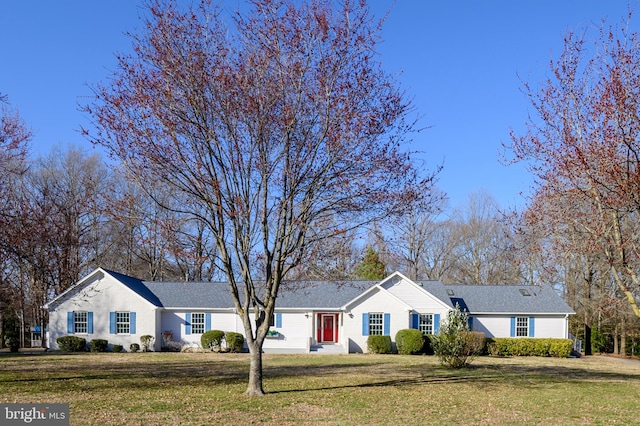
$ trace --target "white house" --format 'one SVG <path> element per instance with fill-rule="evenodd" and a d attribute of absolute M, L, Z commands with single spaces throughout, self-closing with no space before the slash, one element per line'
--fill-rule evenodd
<path fill-rule="evenodd" d="M 369 334 L 382 334 L 394 337 L 398 330 L 415 327 L 426 334 L 439 333 L 440 322 L 456 304 L 469 313 L 472 330 L 484 332 L 487 337 L 568 337 L 568 317 L 574 312 L 551 287 L 500 285 L 445 285 L 437 281 L 413 281 L 397 272 L 379 282 L 345 282 L 315 281 L 284 284 L 279 295 L 271 329 L 274 335 L 265 341 L 264 352 L 367 352 L 366 342 Z M 49 347 L 57 350 L 56 338 L 67 335 L 77 335 L 88 339 L 106 339 L 111 344 L 119 344 L 128 349 L 131 343 L 140 343 L 140 335 L 155 336 L 154 350 L 159 350 L 170 341 L 184 345 L 198 346 L 202 333 L 212 329 L 245 333 L 240 318 L 236 313 L 227 284 L 219 282 L 150 282 L 98 268 L 46 305 L 49 312 Z"/>

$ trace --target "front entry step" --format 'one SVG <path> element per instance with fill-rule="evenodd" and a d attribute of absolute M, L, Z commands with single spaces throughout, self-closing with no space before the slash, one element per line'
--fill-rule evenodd
<path fill-rule="evenodd" d="M 311 346 L 310 351 L 311 353 L 326 354 L 339 354 L 346 353 L 345 349 L 342 345 L 338 344 L 317 344 Z"/>

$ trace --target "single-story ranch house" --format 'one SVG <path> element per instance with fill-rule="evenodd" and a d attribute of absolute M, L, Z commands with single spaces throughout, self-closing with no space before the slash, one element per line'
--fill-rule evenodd
<path fill-rule="evenodd" d="M 457 304 L 469 313 L 471 330 L 483 332 L 488 337 L 568 338 L 568 316 L 575 313 L 551 287 L 508 285 L 445 285 L 438 281 L 414 281 L 396 272 L 379 282 L 308 282 L 282 286 L 278 297 L 270 335 L 264 343 L 264 352 L 301 352 L 326 351 L 350 353 L 367 352 L 367 335 L 376 334 L 394 336 L 400 329 L 415 328 L 426 334 L 439 332 L 440 322 Z M 203 333 L 212 329 L 245 333 L 240 318 L 236 313 L 227 284 L 218 282 L 150 282 L 98 268 L 49 303 L 49 348 L 57 349 L 56 338 L 67 335 L 76 335 L 88 339 L 106 339 L 111 344 L 119 344 L 128 349 L 131 343 L 140 343 L 140 335 L 155 336 L 154 350 L 161 350 L 168 337 L 182 345 L 198 346 Z"/>

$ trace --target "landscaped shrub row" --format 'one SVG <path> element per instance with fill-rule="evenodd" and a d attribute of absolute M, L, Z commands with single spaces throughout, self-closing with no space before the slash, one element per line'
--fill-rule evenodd
<path fill-rule="evenodd" d="M 546 338 L 492 338 L 487 340 L 487 350 L 490 355 L 499 356 L 522 356 L 561 357 L 569 357 L 572 351 L 573 343 L 570 339 Z"/>
<path fill-rule="evenodd" d="M 222 348 L 222 343 L 224 340 L 228 351 L 236 353 L 242 352 L 244 345 L 244 337 L 241 333 L 231 332 L 226 332 L 219 330 L 211 330 L 204 333 L 201 337 L 201 344 L 203 349 L 218 350 L 219 352 Z"/>

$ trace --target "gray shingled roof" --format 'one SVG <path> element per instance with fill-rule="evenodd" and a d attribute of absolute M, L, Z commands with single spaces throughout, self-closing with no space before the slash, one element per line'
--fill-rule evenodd
<path fill-rule="evenodd" d="M 235 307 L 230 294 L 228 284 L 223 282 L 151 282 L 145 281 L 141 284 L 150 292 L 155 295 L 158 301 L 157 306 L 168 308 L 201 308 L 222 309 Z M 363 292 L 367 288 L 377 283 L 358 281 L 352 282 L 310 281 L 291 289 L 285 286 L 281 287 L 278 297 L 277 305 L 279 309 L 294 308 L 336 309 Z"/>
<path fill-rule="evenodd" d="M 457 304 L 472 313 L 557 313 L 566 314 L 574 312 L 558 294 L 551 287 L 504 285 L 444 285 L 438 281 L 423 281 L 416 283 L 451 308 Z M 156 282 L 144 281 L 125 275 L 105 270 L 128 287 L 156 306 L 167 308 L 195 308 L 226 309 L 234 307 L 227 283 L 221 282 Z M 277 305 L 279 309 L 295 308 L 302 309 L 337 309 L 359 296 L 365 291 L 378 283 L 371 281 L 353 281 L 345 282 L 323 281 L 309 281 L 292 284 L 283 284 L 279 292 Z M 524 296 L 520 290 L 526 290 L 530 296 Z"/>
<path fill-rule="evenodd" d="M 570 314 L 575 313 L 561 297 L 551 287 L 535 286 L 500 285 L 444 285 L 445 291 L 450 290 L 454 293 L 448 296 L 453 306 L 457 301 L 462 308 L 467 308 L 470 313 L 503 313 L 507 314 L 522 313 L 539 313 Z M 522 295 L 521 290 L 526 291 L 530 296 Z"/>

